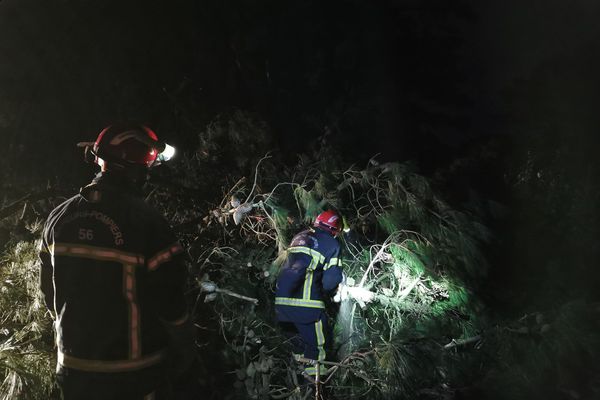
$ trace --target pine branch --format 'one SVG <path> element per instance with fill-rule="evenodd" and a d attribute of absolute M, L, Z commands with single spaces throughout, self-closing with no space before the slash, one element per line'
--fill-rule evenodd
<path fill-rule="evenodd" d="M 472 337 L 463 339 L 452 339 L 450 343 L 446 344 L 443 348 L 446 350 L 453 349 L 457 347 L 461 347 L 472 343 L 476 343 L 482 340 L 482 336 L 481 335 L 477 335 Z"/>

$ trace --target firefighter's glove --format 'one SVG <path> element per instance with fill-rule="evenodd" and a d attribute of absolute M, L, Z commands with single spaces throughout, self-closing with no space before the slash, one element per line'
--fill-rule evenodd
<path fill-rule="evenodd" d="M 369 303 L 375 299 L 376 293 L 372 292 L 365 288 L 360 286 L 354 286 L 355 282 L 352 278 L 348 278 L 343 280 L 338 287 L 337 294 L 333 297 L 334 302 L 341 302 L 345 300 L 350 299 L 354 300 L 363 308 Z"/>
<path fill-rule="evenodd" d="M 354 300 L 358 303 L 361 308 L 365 307 L 367 303 L 369 303 L 375 299 L 376 293 L 372 292 L 367 289 L 363 287 L 355 286 L 357 287 L 349 286 L 346 289 L 348 297 Z"/>
<path fill-rule="evenodd" d="M 348 279 L 346 274 L 342 271 L 342 279 L 337 288 L 334 297 L 332 298 L 333 302 L 338 303 L 340 303 L 347 298 L 347 281 Z"/>
<path fill-rule="evenodd" d="M 336 293 L 333 298 L 333 302 L 338 303 L 342 302 L 347 296 L 346 291 L 346 287 L 347 286 L 342 283 L 341 282 L 338 286 Z"/>

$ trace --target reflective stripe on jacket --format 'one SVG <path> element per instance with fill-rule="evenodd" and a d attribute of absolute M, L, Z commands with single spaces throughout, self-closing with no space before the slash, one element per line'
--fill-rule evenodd
<path fill-rule="evenodd" d="M 281 267 L 277 282 L 275 301 L 277 318 L 282 321 L 308 322 L 318 320 L 320 314 L 325 307 L 325 300 L 342 280 L 341 267 L 340 246 L 338 241 L 329 233 L 318 228 L 304 231 L 294 237 L 287 251 L 287 257 Z"/>
<path fill-rule="evenodd" d="M 183 250 L 164 218 L 133 194 L 125 181 L 109 174 L 102 174 L 79 194 L 67 200 L 52 211 L 44 227 L 40 254 L 41 264 L 41 287 L 47 306 L 56 317 L 55 323 L 60 365 L 85 371 L 102 372 L 118 372 L 133 371 L 163 362 L 168 339 L 164 324 L 177 324 L 187 313 L 184 292 L 186 269 L 182 258 Z"/>

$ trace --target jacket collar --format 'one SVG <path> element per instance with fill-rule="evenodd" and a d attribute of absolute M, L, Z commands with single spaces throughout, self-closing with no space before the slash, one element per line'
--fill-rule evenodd
<path fill-rule="evenodd" d="M 112 171 L 105 171 L 97 174 L 90 184 L 81 190 L 82 194 L 87 189 L 94 190 L 116 192 L 131 195 L 138 197 L 142 197 L 142 188 L 143 182 L 137 182 L 127 175 L 123 173 Z"/>

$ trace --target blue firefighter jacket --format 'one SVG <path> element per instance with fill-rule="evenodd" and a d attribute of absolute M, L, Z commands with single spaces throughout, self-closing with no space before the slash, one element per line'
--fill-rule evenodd
<path fill-rule="evenodd" d="M 331 234 L 318 228 L 302 231 L 294 237 L 287 251 L 287 256 L 281 268 L 277 282 L 275 298 L 275 306 L 277 319 L 281 321 L 303 323 L 310 323 L 318 320 L 325 307 L 324 299 L 332 295 L 342 279 L 340 244 Z"/>

